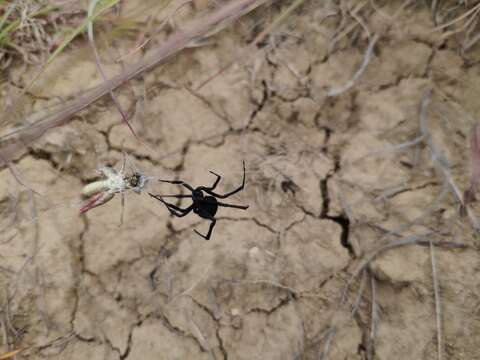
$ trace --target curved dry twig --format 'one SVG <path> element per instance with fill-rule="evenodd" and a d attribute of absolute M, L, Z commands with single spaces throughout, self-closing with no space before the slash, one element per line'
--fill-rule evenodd
<path fill-rule="evenodd" d="M 355 73 L 351 79 L 344 84 L 338 87 L 332 88 L 328 90 L 327 95 L 328 97 L 332 97 L 337 96 L 345 92 L 354 86 L 357 80 L 362 76 L 366 69 L 370 61 L 373 50 L 375 45 L 379 38 L 379 34 L 375 34 L 370 41 L 367 49 L 362 63 L 358 70 Z"/>

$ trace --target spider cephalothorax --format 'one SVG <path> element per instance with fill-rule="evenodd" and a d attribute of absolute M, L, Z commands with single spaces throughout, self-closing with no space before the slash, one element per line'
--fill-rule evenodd
<path fill-rule="evenodd" d="M 222 177 L 212 171 L 209 172 L 217 177 L 213 185 L 209 187 L 201 186 L 194 188 L 183 181 L 179 180 L 160 180 L 158 181 L 181 185 L 191 191 L 191 195 L 182 194 L 174 195 L 154 195 L 150 193 L 148 194 L 160 201 L 166 206 L 170 213 L 177 217 L 181 217 L 185 216 L 192 211 L 202 218 L 210 220 L 211 222 L 207 235 L 201 235 L 198 231 L 194 230 L 198 235 L 209 241 L 214 227 L 216 223 L 215 215 L 219 207 L 227 207 L 236 208 L 244 210 L 248 209 L 249 205 L 234 205 L 220 202 L 216 199 L 221 199 L 226 198 L 242 190 L 245 185 L 245 164 L 243 161 L 243 176 L 242 185 L 236 189 L 226 194 L 218 194 L 213 192 Z M 188 207 L 183 209 L 173 204 L 167 202 L 162 199 L 166 197 L 183 198 L 188 198 L 192 199 L 192 204 Z"/>

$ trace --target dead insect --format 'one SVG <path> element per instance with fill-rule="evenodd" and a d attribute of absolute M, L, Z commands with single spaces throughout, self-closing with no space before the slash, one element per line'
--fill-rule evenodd
<path fill-rule="evenodd" d="M 104 177 L 104 179 L 93 182 L 85 186 L 82 191 L 82 195 L 88 198 L 80 210 L 81 214 L 86 212 L 93 208 L 104 204 L 111 200 L 119 192 L 122 196 L 122 218 L 123 220 L 124 197 L 124 193 L 131 190 L 139 194 L 150 179 L 136 169 L 134 171 L 131 175 L 125 175 L 127 158 L 125 154 L 123 163 L 119 171 L 118 171 L 111 167 L 102 167 L 99 171 Z"/>

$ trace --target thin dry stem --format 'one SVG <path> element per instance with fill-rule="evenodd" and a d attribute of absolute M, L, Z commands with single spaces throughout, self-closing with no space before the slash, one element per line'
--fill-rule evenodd
<path fill-rule="evenodd" d="M 394 21 L 394 17 L 385 12 L 379 8 L 375 2 L 375 0 L 370 0 L 370 4 L 371 6 L 374 10 L 376 12 L 383 18 L 389 22 L 393 22 Z"/>
<path fill-rule="evenodd" d="M 410 245 L 418 245 L 425 246 L 429 245 L 429 241 L 426 237 L 432 233 L 428 233 L 420 235 L 415 235 L 407 236 L 379 247 L 366 254 L 359 262 L 352 273 L 349 283 L 350 285 L 354 279 L 358 277 L 361 272 L 373 261 L 376 257 L 385 252 L 396 248 L 405 246 Z M 450 248 L 465 248 L 468 246 L 462 243 L 448 242 L 433 242 L 436 246 L 440 246 Z"/>
<path fill-rule="evenodd" d="M 464 53 L 465 52 L 468 51 L 472 47 L 480 40 L 480 33 L 477 33 L 476 35 L 471 38 L 467 38 L 464 44 L 462 49 Z"/>
<path fill-rule="evenodd" d="M 442 360 L 443 356 L 442 325 L 442 314 L 440 294 L 439 287 L 434 250 L 434 246 L 432 242 L 433 241 L 429 241 L 430 253 L 431 262 L 434 293 L 435 305 L 436 317 L 437 339 L 437 348 L 438 360 Z"/>
<path fill-rule="evenodd" d="M 7 350 L 11 349 L 9 347 L 8 333 L 6 325 L 6 320 L 5 322 L 4 318 L 6 315 L 2 310 L 2 313 L 0 317 L 0 327 L 2 330 L 3 344 Z"/>
<path fill-rule="evenodd" d="M 369 360 L 373 359 L 374 355 L 374 343 L 377 329 L 378 317 L 376 297 L 376 281 L 374 277 L 370 271 L 371 289 L 371 326 L 370 331 L 367 348 L 367 359 Z"/>
<path fill-rule="evenodd" d="M 351 315 L 354 316 L 358 310 L 359 307 L 362 301 L 363 295 L 363 291 L 364 293 L 367 277 L 367 273 L 366 271 L 362 271 L 362 275 L 360 285 L 357 294 L 356 299 L 352 308 Z"/>
<path fill-rule="evenodd" d="M 11 298 L 7 295 L 5 301 L 5 320 L 7 328 L 7 335 L 9 329 L 11 333 L 12 333 L 16 340 L 17 337 L 18 338 L 19 333 L 18 332 L 13 325 L 11 320 L 10 309 Z"/>
<path fill-rule="evenodd" d="M 421 144 L 424 140 L 424 136 L 422 135 L 417 137 L 412 140 L 402 143 L 394 145 L 389 146 L 385 146 L 383 149 L 371 151 L 357 158 L 350 161 L 346 161 L 345 166 L 349 166 L 370 157 L 383 156 L 389 153 L 394 153 L 398 152 L 407 151 L 411 147 Z"/>
<path fill-rule="evenodd" d="M 432 18 L 434 22 L 435 26 L 437 23 L 437 18 L 438 4 L 438 0 L 432 0 L 431 5 L 431 10 Z"/>
<path fill-rule="evenodd" d="M 108 81 L 107 77 L 103 68 L 96 44 L 95 44 L 93 28 L 93 15 L 96 5 L 99 0 L 91 0 L 88 9 L 88 18 L 90 19 L 87 25 L 89 43 L 93 51 L 95 60 L 96 67 L 105 83 Z M 118 110 L 124 122 L 138 141 L 139 139 L 133 128 L 130 123 L 126 114 L 122 108 L 120 103 L 114 93 L 112 88 L 109 92 L 111 98 L 114 104 Z"/>
<path fill-rule="evenodd" d="M 475 23 L 475 21 L 477 18 L 477 16 L 480 12 L 480 6 L 460 28 L 449 31 L 442 35 L 441 39 L 445 39 L 457 33 L 463 32 L 466 29 L 473 23 Z"/>
<path fill-rule="evenodd" d="M 414 219 L 391 230 L 387 233 L 384 239 L 392 235 L 400 235 L 414 225 L 419 224 L 436 210 L 437 210 L 443 199 L 447 196 L 450 191 L 447 183 L 444 183 L 442 189 L 432 202 Z"/>
<path fill-rule="evenodd" d="M 324 360 L 328 359 L 328 355 L 330 351 L 330 349 L 331 343 L 335 334 L 337 330 L 337 326 L 332 324 L 328 331 L 323 350 L 320 357 L 320 360 Z"/>
<path fill-rule="evenodd" d="M 476 200 L 476 195 L 478 184 L 480 180 L 480 124 L 476 123 L 472 128 L 470 132 L 470 179 L 468 188 L 464 191 L 463 202 L 460 210 L 462 215 L 465 213 L 465 207 L 470 206 L 468 205 Z"/>
<path fill-rule="evenodd" d="M 361 25 L 361 23 L 357 21 L 350 24 L 346 29 L 342 31 L 332 39 L 329 45 L 330 52 L 334 48 L 336 43 L 346 36 L 352 31 L 359 25 Z M 349 12 L 352 17 L 366 6 L 367 2 L 363 1 L 364 2 L 359 3 L 354 9 Z"/>
<path fill-rule="evenodd" d="M 445 28 L 450 26 L 467 17 L 473 13 L 478 9 L 480 8 L 480 3 L 456 18 L 449 22 L 435 28 L 431 31 L 438 31 Z"/>
<path fill-rule="evenodd" d="M 289 293 L 294 296 L 298 296 L 299 295 L 301 291 L 295 289 L 281 284 L 277 282 L 269 280 L 259 279 L 257 280 L 249 280 L 233 281 L 236 283 L 240 283 L 259 284 L 263 284 L 270 285 L 277 288 L 287 291 Z"/>
<path fill-rule="evenodd" d="M 364 21 L 359 15 L 358 12 L 354 11 L 351 11 L 350 14 L 352 17 L 352 18 L 356 20 L 364 30 L 370 40 L 372 36 L 371 33 L 371 32 L 367 25 Z"/>

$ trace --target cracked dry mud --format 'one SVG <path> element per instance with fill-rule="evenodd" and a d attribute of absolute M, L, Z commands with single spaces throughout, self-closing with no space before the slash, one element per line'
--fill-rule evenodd
<path fill-rule="evenodd" d="M 325 98 L 325 89 L 345 84 L 360 65 L 369 41 L 360 25 L 353 28 L 353 42 L 343 38 L 329 54 L 329 37 L 341 19 L 321 21 L 327 9 L 310 4 L 291 18 L 283 31 L 293 36 L 276 36 L 275 48 L 264 47 L 241 64 L 234 65 L 197 92 L 186 90 L 230 61 L 265 10 L 258 11 L 215 39 L 215 44 L 186 50 L 169 62 L 117 91 L 121 103 L 135 112 L 133 124 L 148 147 L 132 138 L 108 99 L 90 107 L 67 125 L 50 131 L 14 164 L 25 183 L 42 195 L 32 195 L 16 182 L 6 168 L 1 171 L 0 208 L 2 227 L 0 250 L 1 349 L 26 348 L 16 359 L 320 359 L 437 359 L 437 337 L 430 251 L 428 247 L 408 246 L 381 253 L 354 282 L 350 279 L 363 255 L 404 236 L 427 234 L 432 241 L 466 243 L 464 250 L 435 246 L 435 253 L 441 298 L 444 359 L 480 359 L 480 259 L 476 236 L 466 218 L 459 218 L 457 205 L 422 138 L 409 148 L 397 146 L 420 137 L 419 106 L 427 88 L 435 88 L 427 116 L 432 140 L 450 163 L 453 178 L 462 190 L 468 182 L 466 138 L 470 127 L 465 114 L 479 117 L 480 74 L 478 64 L 458 54 L 456 41 L 441 41 L 424 6 L 405 8 L 392 24 L 390 17 L 402 4 L 393 0 L 379 12 L 367 11 L 369 30 L 381 35 L 365 73 L 352 89 L 335 98 Z M 119 163 L 124 149 L 146 174 L 167 178 L 177 177 L 197 186 L 214 181 L 208 169 L 223 175 L 220 189 L 231 189 L 241 181 L 241 161 L 247 161 L 247 187 L 230 201 L 251 206 L 247 211 L 221 209 L 212 239 L 206 242 L 193 233 L 193 228 L 205 232 L 208 225 L 197 217 L 172 218 L 161 204 L 143 194 L 127 194 L 124 223 L 120 227 L 120 197 L 79 217 L 78 212 L 81 187 L 95 178 L 98 165 Z M 81 41 L 59 57 L 57 66 L 47 70 L 47 78 L 31 91 L 31 110 L 40 110 L 75 90 L 86 89 L 99 80 L 88 46 Z M 25 84 L 31 74 L 12 68 L 11 84 Z M 173 186 L 154 184 L 155 192 L 170 193 L 179 190 Z M 374 296 L 377 316 L 373 343 L 371 311 Z M 123 54 L 134 45 L 127 41 L 116 44 Z M 106 63 L 107 72 L 115 73 L 120 67 Z M 468 56 L 478 59 L 479 47 Z M 341 296 L 350 283 L 344 305 Z M 351 316 L 351 305 L 358 310 Z"/>

